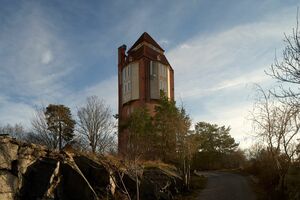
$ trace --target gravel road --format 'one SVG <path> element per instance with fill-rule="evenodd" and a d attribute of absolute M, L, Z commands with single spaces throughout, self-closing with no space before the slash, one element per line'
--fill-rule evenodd
<path fill-rule="evenodd" d="M 248 182 L 247 178 L 241 175 L 225 172 L 199 172 L 197 173 L 206 176 L 208 179 L 207 183 L 206 188 L 202 190 L 197 199 L 198 200 L 255 200 L 256 198 L 255 194 L 252 190 Z"/>

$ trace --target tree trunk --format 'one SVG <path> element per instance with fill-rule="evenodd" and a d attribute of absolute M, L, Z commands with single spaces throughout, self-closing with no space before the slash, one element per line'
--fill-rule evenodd
<path fill-rule="evenodd" d="M 139 196 L 139 181 L 137 172 L 137 168 L 136 171 L 136 188 L 137 192 L 136 190 L 137 194 L 136 197 L 137 195 L 136 199 L 139 200 L 140 199 Z"/>
<path fill-rule="evenodd" d="M 59 123 L 59 150 L 63 149 L 62 148 L 62 129 L 60 121 Z"/>
<path fill-rule="evenodd" d="M 96 151 L 96 146 L 97 146 L 94 141 L 94 139 L 92 139 L 90 144 L 92 149 L 92 152 L 95 153 Z"/>
<path fill-rule="evenodd" d="M 188 172 L 187 170 L 188 175 L 187 182 L 187 188 L 189 191 L 190 187 L 190 164 L 188 161 L 188 170 L 187 168 Z"/>
<path fill-rule="evenodd" d="M 185 157 L 183 160 L 183 169 L 184 183 L 186 187 L 187 185 L 187 173 L 186 168 Z"/>
<path fill-rule="evenodd" d="M 135 163 L 135 168 L 136 182 L 136 199 L 139 200 L 140 199 L 139 196 L 140 198 L 139 194 L 140 196 L 139 191 L 139 183 L 138 174 L 137 169 L 138 171 L 137 164 L 136 157 L 134 161 L 135 162 L 134 165 Z"/>
<path fill-rule="evenodd" d="M 279 177 L 279 188 L 278 186 L 280 198 L 284 198 L 285 194 L 285 174 L 280 174 Z"/>

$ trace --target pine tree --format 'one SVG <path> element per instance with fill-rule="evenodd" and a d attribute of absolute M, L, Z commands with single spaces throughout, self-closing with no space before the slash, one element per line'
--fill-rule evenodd
<path fill-rule="evenodd" d="M 61 151 L 62 147 L 63 141 L 67 143 L 67 142 L 71 141 L 74 136 L 73 132 L 74 132 L 75 121 L 72 118 L 71 112 L 69 108 L 63 105 L 59 105 L 49 104 L 47 108 L 46 109 L 45 113 L 48 129 L 50 131 L 56 134 L 56 135 L 59 139 L 59 148 Z"/>

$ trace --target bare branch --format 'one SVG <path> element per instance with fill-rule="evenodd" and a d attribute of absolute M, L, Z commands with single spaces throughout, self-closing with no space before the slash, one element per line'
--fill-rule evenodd
<path fill-rule="evenodd" d="M 106 106 L 103 100 L 101 100 L 96 96 L 88 97 L 85 106 L 79 108 L 77 113 L 78 119 L 77 123 L 79 128 L 78 132 L 89 141 L 93 153 L 94 152 L 99 151 L 100 153 L 104 153 L 108 150 L 110 146 L 114 145 L 115 137 L 113 133 L 115 125 L 114 124 L 113 119 L 110 108 Z"/>

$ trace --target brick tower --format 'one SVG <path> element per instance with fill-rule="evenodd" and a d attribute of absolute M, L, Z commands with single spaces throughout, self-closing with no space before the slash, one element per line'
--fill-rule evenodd
<path fill-rule="evenodd" d="M 134 108 L 145 106 L 149 110 L 151 115 L 154 115 L 154 109 L 160 97 L 160 90 L 163 90 L 170 99 L 174 99 L 174 72 L 172 68 L 164 54 L 164 50 L 159 45 L 149 34 L 145 32 L 140 37 L 126 53 L 126 45 L 123 45 L 118 48 L 118 100 L 119 124 L 122 124 L 129 116 L 133 112 Z M 118 148 L 119 154 L 126 154 L 129 132 L 126 130 L 119 131 L 118 136 Z"/>

